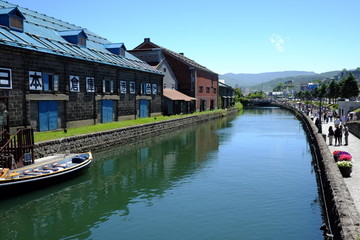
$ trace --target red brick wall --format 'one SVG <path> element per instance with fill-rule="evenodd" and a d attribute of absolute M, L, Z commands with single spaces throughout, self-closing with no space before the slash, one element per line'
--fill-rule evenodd
<path fill-rule="evenodd" d="M 197 87 L 196 85 L 197 97 L 198 101 L 197 102 L 197 109 L 200 109 L 201 100 L 206 100 L 206 110 L 210 110 L 210 106 L 212 99 L 213 101 L 214 106 L 215 110 L 218 106 L 218 75 L 207 72 L 201 71 L 197 71 Z M 199 91 L 202 86 L 202 92 Z"/>

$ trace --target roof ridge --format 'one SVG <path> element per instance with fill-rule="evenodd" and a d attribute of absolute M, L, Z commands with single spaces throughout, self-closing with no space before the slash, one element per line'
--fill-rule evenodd
<path fill-rule="evenodd" d="M 192 59 L 189 58 L 183 55 L 169 49 L 161 46 L 152 42 L 149 42 L 153 45 L 163 50 L 168 52 L 176 57 L 176 58 L 185 63 L 188 64 L 193 65 L 191 66 L 196 67 L 208 72 L 215 73 L 206 67 L 198 63 Z"/>

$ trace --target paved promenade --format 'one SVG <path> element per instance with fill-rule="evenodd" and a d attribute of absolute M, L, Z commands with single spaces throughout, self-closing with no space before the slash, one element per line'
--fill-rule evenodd
<path fill-rule="evenodd" d="M 329 146 L 328 136 L 326 138 L 326 142 L 331 152 L 331 153 L 336 150 L 342 150 L 348 152 L 352 155 L 352 159 L 353 165 L 351 177 L 347 178 L 343 178 L 353 199 L 357 210 L 360 214 L 360 139 L 350 133 L 348 139 L 348 145 L 346 146 L 343 145 L 339 146 L 334 146 L 335 141 L 333 138 L 333 145 Z M 330 122 L 328 123 L 322 123 L 322 133 L 327 135 L 329 126 L 332 126 L 335 131 L 334 122 Z M 343 136 L 342 142 L 344 145 L 345 141 Z"/>

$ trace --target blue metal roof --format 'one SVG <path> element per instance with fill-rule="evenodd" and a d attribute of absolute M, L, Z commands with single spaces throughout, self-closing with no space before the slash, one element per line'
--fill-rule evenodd
<path fill-rule="evenodd" d="M 4 8 L 0 9 L 0 15 L 7 14 L 9 14 L 13 9 L 14 11 L 15 7 L 10 7 L 12 8 Z"/>
<path fill-rule="evenodd" d="M 140 60 L 129 53 L 125 51 L 125 57 L 111 53 L 105 46 L 119 47 L 123 45 L 110 42 L 106 39 L 86 29 L 80 27 L 28 9 L 4 1 L 0 1 L 0 14 L 6 14 L 17 8 L 20 13 L 24 16 L 24 32 L 13 31 L 6 27 L 0 25 L 0 44 L 52 54 L 89 61 L 96 62 L 132 69 L 159 74 L 163 74 L 146 63 Z M 71 44 L 64 39 L 62 34 L 78 35 L 82 30 L 87 37 L 86 47 L 81 47 L 75 44 Z"/>
<path fill-rule="evenodd" d="M 78 29 L 76 30 L 72 30 L 60 31 L 57 33 L 61 36 L 71 36 L 78 35 L 83 32 L 85 31 L 82 29 Z M 84 34 L 86 35 L 85 32 Z"/>

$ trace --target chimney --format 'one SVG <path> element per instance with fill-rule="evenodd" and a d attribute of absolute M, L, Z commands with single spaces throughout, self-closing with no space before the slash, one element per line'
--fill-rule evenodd
<path fill-rule="evenodd" d="M 144 42 L 150 42 L 150 38 L 144 38 Z"/>
<path fill-rule="evenodd" d="M 184 53 L 180 52 L 179 54 L 184 56 Z"/>

